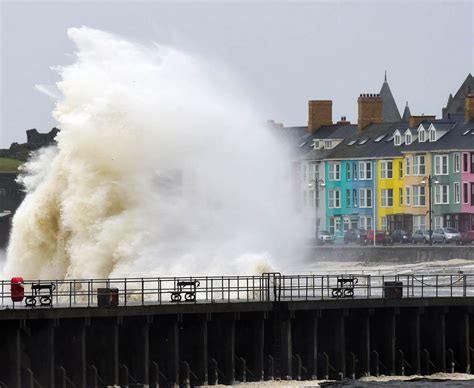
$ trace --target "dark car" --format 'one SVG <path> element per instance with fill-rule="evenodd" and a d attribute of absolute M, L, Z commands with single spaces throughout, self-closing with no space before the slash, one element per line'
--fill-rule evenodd
<path fill-rule="evenodd" d="M 361 244 L 365 243 L 367 234 L 367 231 L 364 229 L 350 229 L 345 232 L 344 237 L 344 243 L 346 244 L 350 242 L 360 243 Z"/>
<path fill-rule="evenodd" d="M 470 231 L 462 232 L 461 234 L 461 238 L 459 242 L 460 245 L 464 245 L 471 244 L 473 241 L 474 243 L 474 230 L 472 230 Z"/>
<path fill-rule="evenodd" d="M 392 236 L 393 242 L 400 243 L 408 243 L 412 241 L 412 237 L 411 233 L 405 230 L 399 229 L 400 230 L 395 230 L 392 232 Z"/>
<path fill-rule="evenodd" d="M 421 243 L 425 243 L 425 244 L 429 243 L 430 237 L 430 232 L 427 230 L 417 230 L 412 236 L 412 241 L 414 244 Z"/>
<path fill-rule="evenodd" d="M 391 236 L 388 232 L 380 230 L 375 231 L 375 243 L 381 245 L 385 246 L 388 245 L 393 245 L 393 240 Z M 373 245 L 374 243 L 374 230 L 368 230 L 367 234 L 367 238 L 366 240 L 368 245 Z"/>

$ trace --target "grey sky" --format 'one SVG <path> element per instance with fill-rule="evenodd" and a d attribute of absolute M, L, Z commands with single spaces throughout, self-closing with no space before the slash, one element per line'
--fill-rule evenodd
<path fill-rule="evenodd" d="M 384 69 L 388 70 L 388 79 L 400 112 L 408 99 L 412 113 L 440 114 L 449 94 L 455 92 L 468 73 L 474 71 L 474 1 L 425 1 L 249 2 L 196 2 L 156 1 L 44 2 L 0 1 L 1 53 L 0 147 L 5 147 L 14 141 L 25 142 L 24 130 L 34 127 L 41 131 L 47 131 L 55 124 L 51 116 L 54 101 L 35 90 L 34 85 L 53 83 L 57 76 L 48 68 L 53 65 L 69 63 L 73 47 L 66 35 L 67 27 L 85 25 L 114 32 L 133 39 L 170 44 L 222 63 L 240 79 L 263 117 L 281 121 L 286 125 L 305 125 L 307 118 L 307 99 L 333 99 L 333 120 L 345 115 L 354 123 L 357 115 L 356 99 L 359 94 L 378 92 L 383 81 Z"/>

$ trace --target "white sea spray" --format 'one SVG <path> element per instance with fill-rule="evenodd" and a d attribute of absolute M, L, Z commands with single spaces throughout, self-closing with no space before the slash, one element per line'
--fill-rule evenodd
<path fill-rule="evenodd" d="M 294 248 L 302 245 L 302 229 L 294 211 L 291 192 L 291 161 L 272 131 L 246 102 L 245 95 L 227 72 L 201 59 L 168 47 L 138 44 L 106 32 L 83 27 L 69 29 L 68 34 L 78 48 L 74 64 L 55 68 L 61 77 L 55 88 L 62 94 L 53 113 L 61 130 L 57 137 L 58 147 L 41 151 L 26 165 L 21 179 L 28 194 L 14 217 L 4 276 L 18 275 L 27 278 L 76 278 L 167 275 L 234 274 L 287 269 L 297 255 Z"/>

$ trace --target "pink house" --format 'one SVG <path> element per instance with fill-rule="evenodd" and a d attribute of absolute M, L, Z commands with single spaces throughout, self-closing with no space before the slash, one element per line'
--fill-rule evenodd
<path fill-rule="evenodd" d="M 468 213 L 471 217 L 464 219 L 467 225 L 463 225 L 462 230 L 474 230 L 474 152 L 462 152 L 461 157 L 461 212 L 465 214 Z"/>

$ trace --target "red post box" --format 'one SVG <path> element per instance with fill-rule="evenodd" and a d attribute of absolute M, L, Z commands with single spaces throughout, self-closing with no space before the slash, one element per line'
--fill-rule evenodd
<path fill-rule="evenodd" d="M 11 298 L 13 302 L 20 302 L 23 300 L 24 296 L 24 286 L 23 288 L 24 279 L 21 277 L 14 277 L 12 278 L 11 279 Z"/>

